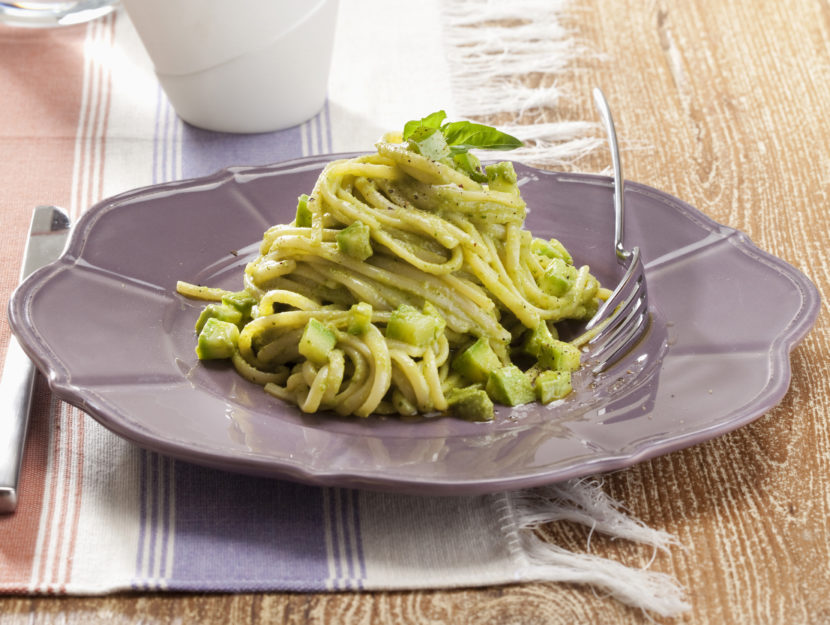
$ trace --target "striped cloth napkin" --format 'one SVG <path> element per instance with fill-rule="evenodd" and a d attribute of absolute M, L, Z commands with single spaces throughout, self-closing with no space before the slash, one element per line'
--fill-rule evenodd
<path fill-rule="evenodd" d="M 673 578 L 545 543 L 534 527 L 564 518 L 662 550 L 672 546 L 672 538 L 625 515 L 593 478 L 540 489 L 483 496 L 427 498 L 308 486 L 226 473 L 180 462 L 139 448 L 116 436 L 77 409 L 52 397 L 42 377 L 37 380 L 17 513 L 0 518 L 0 592 L 23 594 L 99 594 L 131 589 L 149 591 L 315 591 L 470 587 L 538 580 L 587 582 L 625 602 L 668 616 L 687 607 Z M 523 40 L 533 39 L 554 46 L 537 52 L 561 68 L 574 53 L 556 23 L 562 2 L 481 3 L 468 0 L 392 3 L 342 0 L 328 103 L 316 117 L 297 127 L 275 133 L 245 136 L 211 133 L 185 125 L 177 118 L 153 75 L 151 65 L 126 15 L 120 12 L 89 24 L 57 30 L 22 30 L 0 26 L 0 152 L 5 163 L 0 195 L 0 288 L 4 305 L 14 288 L 31 207 L 39 203 L 63 204 L 74 218 L 102 198 L 137 186 L 204 175 L 226 166 L 260 164 L 331 152 L 367 150 L 384 131 L 443 107 L 454 117 L 487 114 L 493 99 L 470 93 L 476 87 L 462 80 L 472 62 L 483 77 L 492 34 L 479 29 L 479 40 L 471 40 L 474 19 L 515 17 L 501 5 L 508 5 L 519 15 L 540 15 L 528 29 L 497 33 L 518 55 L 513 73 L 539 70 Z M 546 144 L 547 126 L 536 129 L 537 159 L 553 163 L 593 147 L 577 121 L 565 132 L 571 143 Z M 524 94 L 538 105 L 550 105 L 558 97 L 553 87 Z M 10 332 L 5 322 L 0 328 L 3 352 Z"/>

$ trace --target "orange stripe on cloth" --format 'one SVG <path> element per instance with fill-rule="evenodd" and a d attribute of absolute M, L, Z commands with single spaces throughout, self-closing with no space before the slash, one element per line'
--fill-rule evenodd
<path fill-rule="evenodd" d="M 83 74 L 83 47 L 87 25 L 52 30 L 23 29 L 0 25 L 0 153 L 3 163 L 0 196 L 0 305 L 4 309 L 16 284 L 32 208 L 38 204 L 49 203 L 68 206 L 71 196 L 74 151 L 80 111 Z M 0 592 L 28 592 L 42 511 L 49 441 L 49 395 L 41 377 L 37 383 L 27 447 L 24 456 L 18 510 L 14 515 L 0 516 Z M 0 320 L 0 359 L 4 359 L 10 331 L 3 316 Z"/>
<path fill-rule="evenodd" d="M 48 487 L 44 494 L 45 510 L 41 517 L 46 520 L 41 525 L 41 535 L 35 554 L 36 562 L 32 577 L 30 590 L 62 595 L 66 590 L 66 582 L 69 578 L 81 501 L 83 464 L 83 422 L 85 415 L 79 410 L 56 399 L 51 410 L 52 450 L 49 474 L 47 478 Z"/>

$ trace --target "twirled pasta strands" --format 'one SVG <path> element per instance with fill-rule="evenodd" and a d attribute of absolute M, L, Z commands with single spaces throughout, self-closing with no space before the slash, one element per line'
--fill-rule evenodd
<path fill-rule="evenodd" d="M 380 143 L 375 154 L 332 162 L 324 168 L 306 201 L 307 217 L 271 227 L 264 233 L 259 255 L 246 266 L 244 290 L 256 300 L 247 322 L 241 327 L 232 359 L 237 372 L 278 398 L 297 404 L 304 413 L 325 410 L 362 417 L 391 410 L 402 415 L 440 412 L 448 409 L 447 393 L 466 382 L 450 366 L 455 353 L 479 338 L 485 338 L 503 365 L 510 365 L 512 345 L 525 329 L 590 315 L 606 294 L 586 268 L 566 267 L 566 278 L 549 276 L 560 252 L 533 251 L 541 242 L 523 229 L 526 208 L 517 188 L 494 190 L 445 163 L 430 160 L 397 143 Z M 396 310 L 408 306 L 440 319 L 435 335 L 422 345 L 387 336 L 387 327 Z M 303 356 L 301 336 L 312 319 L 323 323 L 332 343 L 315 361 Z M 226 292 L 183 284 L 179 292 L 205 300 L 220 300 Z M 366 233 L 358 255 L 345 242 L 346 229 L 360 226 Z M 355 304 L 370 305 L 366 324 L 355 324 Z"/>

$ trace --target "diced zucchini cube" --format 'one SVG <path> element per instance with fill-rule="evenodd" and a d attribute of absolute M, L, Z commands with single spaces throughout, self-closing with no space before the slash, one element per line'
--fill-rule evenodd
<path fill-rule="evenodd" d="M 296 226 L 301 227 L 312 227 L 312 213 L 308 205 L 309 197 L 307 194 L 303 194 L 298 197 L 298 200 L 295 222 Z"/>
<path fill-rule="evenodd" d="M 486 165 L 485 171 L 487 178 L 488 188 L 491 190 L 518 194 L 517 177 L 515 170 L 512 163 L 507 161 Z"/>
<path fill-rule="evenodd" d="M 364 260 L 370 257 L 373 253 L 371 242 L 371 232 L 370 227 L 360 221 L 356 221 L 337 233 L 336 240 L 339 250 L 343 253 L 359 260 Z"/>
<path fill-rule="evenodd" d="M 328 355 L 335 346 L 338 341 L 334 332 L 324 324 L 315 318 L 310 318 L 306 325 L 298 347 L 300 354 L 302 355 L 315 365 L 320 366 L 324 364 L 328 361 Z"/>
<path fill-rule="evenodd" d="M 250 319 L 252 307 L 257 303 L 256 299 L 246 291 L 243 290 L 226 295 L 222 299 L 222 303 L 226 305 L 234 308 L 240 312 L 243 319 Z"/>
<path fill-rule="evenodd" d="M 362 335 L 367 331 L 372 319 L 373 310 L 371 305 L 366 302 L 360 302 L 351 307 L 349 313 L 349 320 L 347 330 L 350 334 L 357 335 Z"/>
<path fill-rule="evenodd" d="M 393 312 L 387 324 L 386 337 L 391 339 L 398 340 L 417 346 L 425 346 L 435 340 L 442 327 L 442 318 L 420 312 L 414 307 L 407 305 L 402 305 Z"/>
<path fill-rule="evenodd" d="M 522 348 L 525 353 L 538 359 L 541 353 L 543 345 L 551 345 L 556 338 L 545 321 L 543 320 L 538 323 L 536 327 L 528 332 Z"/>
<path fill-rule="evenodd" d="M 196 351 L 197 357 L 201 360 L 230 358 L 236 349 L 240 329 L 233 323 L 220 320 L 216 318 L 208 318 L 198 336 Z"/>
<path fill-rule="evenodd" d="M 476 342 L 467 347 L 454 358 L 451 364 L 451 369 L 471 383 L 485 383 L 489 375 L 492 371 L 501 367 L 501 362 L 490 346 L 489 341 L 480 337 Z"/>
<path fill-rule="evenodd" d="M 241 324 L 243 316 L 241 312 L 234 307 L 223 304 L 214 304 L 207 304 L 203 309 L 196 323 L 195 328 L 196 332 L 200 333 L 209 319 L 216 319 L 231 323 L 238 326 Z"/>
<path fill-rule="evenodd" d="M 572 391 L 571 371 L 556 371 L 550 370 L 541 372 L 535 381 L 535 389 L 537 398 L 541 403 L 546 404 L 566 396 Z"/>
<path fill-rule="evenodd" d="M 453 389 L 446 394 L 449 415 L 470 421 L 492 421 L 494 417 L 494 406 L 492 401 L 485 390 L 479 387 L 470 386 Z"/>
<path fill-rule="evenodd" d="M 510 406 L 515 406 L 533 402 L 536 397 L 530 380 L 516 365 L 508 365 L 491 372 L 488 378 L 485 389 L 487 393 L 494 402 Z"/>
<path fill-rule="evenodd" d="M 568 265 L 563 259 L 557 257 L 552 259 L 548 264 L 544 275 L 540 283 L 541 288 L 547 293 L 554 296 L 559 297 L 563 295 L 571 288 L 576 277 L 577 271 L 572 265 Z"/>
<path fill-rule="evenodd" d="M 581 354 L 579 349 L 568 343 L 558 340 L 554 340 L 550 345 L 543 345 L 537 360 L 539 364 L 543 369 L 550 370 L 573 371 L 577 370 L 580 366 Z"/>

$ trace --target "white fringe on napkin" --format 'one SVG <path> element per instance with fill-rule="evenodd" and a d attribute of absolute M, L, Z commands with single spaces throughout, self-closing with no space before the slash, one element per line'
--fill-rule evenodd
<path fill-rule="evenodd" d="M 602 127 L 598 124 L 590 122 L 569 121 L 532 124 L 534 125 L 500 124 L 498 128 L 524 141 L 526 146 L 510 151 L 509 159 L 538 166 L 571 167 L 582 158 L 597 149 L 605 147 L 607 141 L 604 137 L 592 134 Z"/>
<path fill-rule="evenodd" d="M 445 36 L 452 86 L 458 110 L 463 116 L 472 118 L 509 113 L 518 120 L 529 119 L 525 123 L 499 124 L 500 128 L 526 142 L 526 147 L 510 152 L 510 159 L 535 165 L 570 166 L 603 144 L 603 139 L 596 131 L 601 127 L 594 123 L 568 121 L 553 123 L 536 123 L 534 112 L 556 107 L 565 93 L 556 83 L 542 82 L 536 87 L 526 85 L 522 78 L 536 73 L 554 77 L 566 70 L 581 56 L 597 56 L 561 25 L 561 17 L 570 5 L 569 0 L 451 0 L 441 4 L 446 18 Z"/>
<path fill-rule="evenodd" d="M 589 584 L 622 602 L 662 616 L 674 616 L 689 608 L 681 588 L 673 577 L 647 568 L 632 567 L 590 553 L 591 535 L 596 532 L 650 546 L 656 551 L 668 552 L 670 546 L 678 546 L 677 540 L 668 533 L 650 528 L 622 511 L 620 504 L 606 495 L 596 478 L 574 480 L 546 487 L 506 494 L 505 501 L 515 527 L 520 527 L 514 548 L 514 556 L 526 558 L 526 569 L 523 573 L 526 580 L 556 581 Z M 569 521 L 578 523 L 590 528 L 586 553 L 575 553 L 544 540 L 538 531 L 541 526 L 558 521 Z"/>

